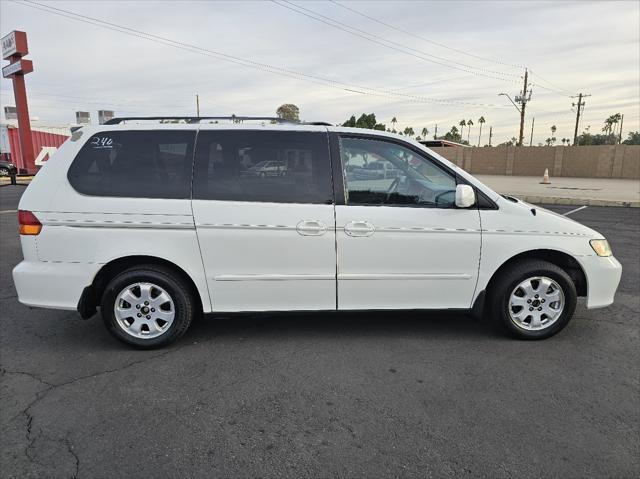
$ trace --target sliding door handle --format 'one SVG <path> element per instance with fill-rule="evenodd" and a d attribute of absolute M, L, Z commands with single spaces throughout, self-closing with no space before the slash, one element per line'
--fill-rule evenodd
<path fill-rule="evenodd" d="M 375 231 L 375 227 L 371 223 L 367 221 L 353 221 L 346 224 L 344 228 L 345 233 L 349 236 L 356 237 L 367 237 L 373 235 Z"/>
<path fill-rule="evenodd" d="M 307 236 L 318 236 L 323 235 L 326 231 L 326 225 L 322 221 L 316 220 L 301 220 L 296 226 L 296 230 L 300 235 Z"/>

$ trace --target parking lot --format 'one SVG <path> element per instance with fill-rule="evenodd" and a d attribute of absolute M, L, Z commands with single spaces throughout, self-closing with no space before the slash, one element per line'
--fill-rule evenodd
<path fill-rule="evenodd" d="M 574 213 L 571 217 L 605 234 L 624 270 L 615 304 L 607 309 L 587 311 L 582 299 L 571 324 L 557 336 L 541 342 L 516 341 L 498 334 L 488 322 L 460 315 L 406 313 L 247 315 L 199 320 L 176 345 L 157 351 L 133 351 L 112 338 L 97 317 L 83 322 L 75 312 L 31 309 L 18 303 L 10 271 L 21 259 L 15 211 L 23 186 L 0 187 L 0 257 L 1 473 L 3 477 L 486 477 L 637 477 L 640 473 L 639 341 L 640 301 L 640 208 L 589 207 Z M 555 206 L 554 211 L 565 212 L 576 208 Z"/>

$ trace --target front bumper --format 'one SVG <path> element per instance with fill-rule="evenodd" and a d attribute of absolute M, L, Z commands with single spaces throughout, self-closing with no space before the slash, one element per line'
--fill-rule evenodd
<path fill-rule="evenodd" d="M 587 278 L 587 308 L 591 309 L 605 307 L 611 305 L 614 301 L 614 296 L 620 282 L 622 271 L 621 265 L 614 256 L 604 257 L 595 256 L 581 256 L 580 261 Z"/>

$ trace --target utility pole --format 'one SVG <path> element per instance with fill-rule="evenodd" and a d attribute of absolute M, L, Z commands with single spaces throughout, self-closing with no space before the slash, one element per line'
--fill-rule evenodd
<path fill-rule="evenodd" d="M 511 99 L 509 95 L 505 93 L 500 93 L 499 96 L 506 96 L 518 111 L 520 114 L 520 123 L 519 138 L 517 144 L 519 146 L 523 146 L 524 132 L 525 115 L 525 111 L 526 103 L 531 100 L 532 91 L 528 90 L 528 70 L 525 68 L 524 83 L 523 89 L 520 94 L 515 97 L 515 101 Z"/>
<path fill-rule="evenodd" d="M 437 138 L 437 134 L 438 126 L 437 124 L 435 125 L 434 140 L 438 139 Z"/>
<path fill-rule="evenodd" d="M 525 117 L 525 110 L 526 102 L 528 101 L 527 96 L 528 71 L 525 68 L 524 84 L 523 91 L 522 95 L 520 99 L 521 106 L 520 111 L 521 116 L 520 123 L 520 127 L 519 140 L 518 145 L 523 146 L 524 129 Z"/>
<path fill-rule="evenodd" d="M 528 146 L 532 146 L 533 136 L 535 120 L 535 116 L 532 120 L 531 132 L 530 141 L 530 145 Z"/>
<path fill-rule="evenodd" d="M 576 121 L 574 133 L 574 140 L 573 145 L 576 146 L 577 142 L 579 123 L 580 118 L 581 114 L 584 109 L 585 101 L 584 103 L 583 98 L 591 96 L 592 95 L 584 95 L 580 92 L 577 97 L 578 99 L 578 104 L 574 103 L 571 105 L 577 107 Z M 572 98 L 576 98 L 574 95 Z"/>
<path fill-rule="evenodd" d="M 490 126 L 489 139 L 489 147 L 491 147 L 492 137 L 492 126 Z"/>
<path fill-rule="evenodd" d="M 196 103 L 197 117 L 200 117 L 200 111 L 199 100 L 199 96 L 200 95 L 196 94 Z"/>

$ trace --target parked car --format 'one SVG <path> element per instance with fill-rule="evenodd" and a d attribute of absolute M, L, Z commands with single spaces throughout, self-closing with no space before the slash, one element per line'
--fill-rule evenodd
<path fill-rule="evenodd" d="M 115 120 L 109 125 L 84 127 L 63 144 L 26 189 L 20 201 L 18 217 L 24 260 L 12 271 L 20 302 L 30 306 L 76 310 L 86 319 L 99 309 L 108 330 L 117 338 L 135 347 L 148 348 L 170 344 L 186 331 L 195 315 L 211 312 L 361 310 L 455 310 L 493 317 L 516 338 L 543 339 L 563 329 L 572 317 L 578 297 L 586 297 L 586 308 L 599 308 L 612 304 L 622 271 L 603 235 L 567 218 L 513 198 L 501 196 L 463 170 L 417 142 L 386 132 L 309 124 L 154 124 Z M 242 175 L 245 151 L 259 152 L 266 158 L 304 158 L 304 167 L 294 174 L 268 177 Z M 362 181 L 345 174 L 346 158 L 366 155 L 384 163 L 382 171 L 394 171 L 393 179 Z"/>
<path fill-rule="evenodd" d="M 17 173 L 17 167 L 12 163 L 8 161 L 0 161 L 0 177 L 7 176 L 16 175 Z"/>
<path fill-rule="evenodd" d="M 280 161 L 262 161 L 257 164 L 249 168 L 247 172 L 249 175 L 266 177 L 267 176 L 279 176 L 286 175 L 287 171 L 287 167 L 285 163 Z"/>
<path fill-rule="evenodd" d="M 367 164 L 363 169 L 372 173 L 376 179 L 381 179 L 396 178 L 401 172 L 396 165 L 387 161 L 375 161 Z"/>

